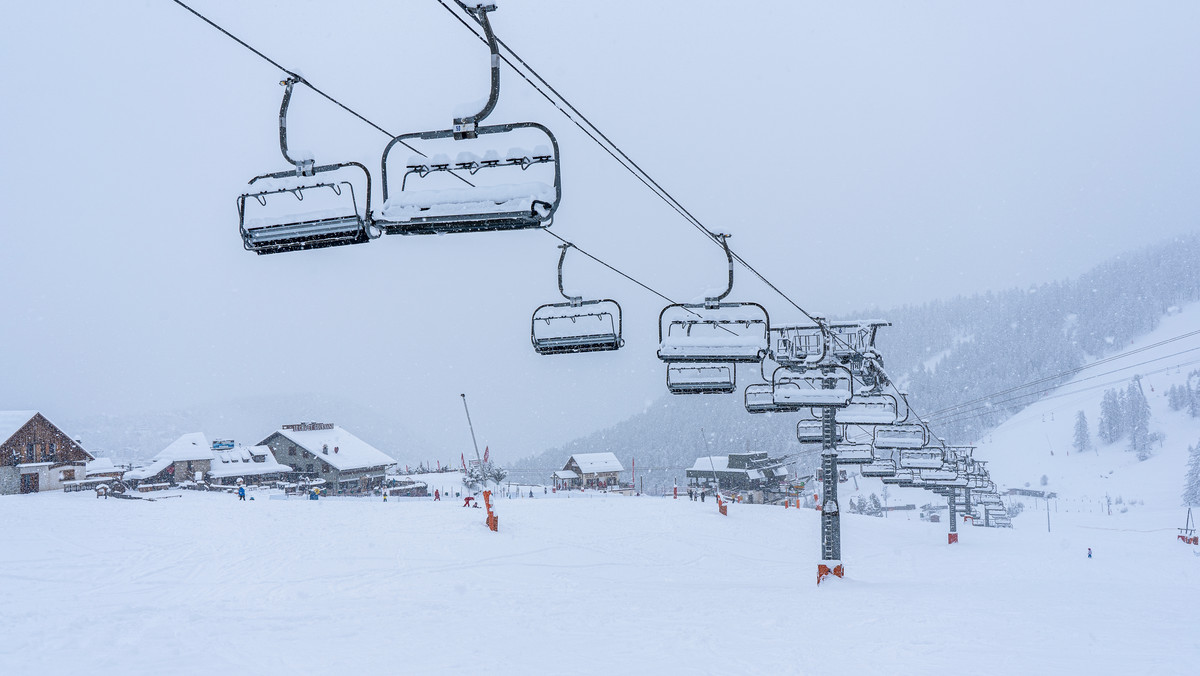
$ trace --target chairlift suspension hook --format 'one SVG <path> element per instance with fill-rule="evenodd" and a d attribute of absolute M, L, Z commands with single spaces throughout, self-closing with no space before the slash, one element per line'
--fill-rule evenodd
<path fill-rule="evenodd" d="M 281 151 L 286 161 L 296 167 L 296 176 L 314 176 L 315 159 L 301 160 L 296 160 L 289 156 L 286 129 L 286 119 L 294 84 L 303 80 L 297 76 L 292 75 L 279 83 L 286 88 L 281 104 L 279 116 L 279 138 Z"/>
<path fill-rule="evenodd" d="M 712 236 L 719 238 L 726 254 L 728 265 L 728 282 L 726 290 L 718 296 L 705 299 L 705 307 L 709 309 L 714 309 L 718 307 L 721 301 L 731 293 L 733 287 L 734 273 L 734 267 L 733 258 L 727 242 L 730 235 L 726 234 L 717 233 Z"/>
<path fill-rule="evenodd" d="M 486 5 L 480 4 L 470 8 L 459 0 L 460 7 L 479 23 L 483 28 L 490 53 L 490 72 L 491 76 L 489 98 L 481 111 L 473 115 L 454 118 L 453 125 L 455 140 L 472 139 L 477 138 L 477 125 L 483 121 L 493 110 L 497 103 L 500 91 L 500 60 L 498 42 L 491 27 L 487 13 L 497 9 L 495 4 Z"/>
<path fill-rule="evenodd" d="M 582 304 L 582 296 L 570 296 L 565 291 L 563 281 L 563 265 L 568 249 L 574 246 L 571 242 L 567 242 L 558 246 L 562 250 L 558 264 L 558 287 L 561 295 L 570 302 L 571 307 L 580 307 Z"/>

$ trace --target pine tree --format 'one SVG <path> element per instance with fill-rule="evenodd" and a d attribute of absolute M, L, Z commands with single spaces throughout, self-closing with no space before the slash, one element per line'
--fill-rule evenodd
<path fill-rule="evenodd" d="M 1120 403 L 1116 390 L 1108 388 L 1103 395 L 1098 426 L 1098 436 L 1105 444 L 1110 444 L 1116 441 L 1120 435 L 1119 431 L 1120 427 L 1119 421 L 1121 416 Z"/>
<path fill-rule="evenodd" d="M 1178 411 L 1183 409 L 1188 403 L 1187 391 L 1181 386 L 1176 384 L 1171 386 L 1168 390 L 1167 394 L 1168 404 L 1172 411 Z"/>
<path fill-rule="evenodd" d="M 1189 457 L 1188 468 L 1185 477 L 1185 487 L 1183 495 L 1183 501 L 1186 506 L 1200 506 L 1200 442 L 1195 447 L 1189 446 Z"/>
<path fill-rule="evenodd" d="M 1087 420 L 1084 413 L 1081 409 L 1076 416 L 1074 432 L 1073 448 L 1080 453 L 1087 450 L 1091 447 L 1090 435 Z"/>
<path fill-rule="evenodd" d="M 1141 389 L 1140 378 L 1136 378 L 1127 388 L 1124 399 L 1124 413 L 1125 427 L 1129 434 L 1129 450 L 1137 453 L 1140 460 L 1144 460 L 1149 457 L 1151 444 L 1150 423 L 1150 407 Z"/>
<path fill-rule="evenodd" d="M 883 506 L 878 496 L 874 492 L 869 496 L 870 502 L 869 513 L 873 515 L 877 515 L 881 514 L 883 510 Z"/>

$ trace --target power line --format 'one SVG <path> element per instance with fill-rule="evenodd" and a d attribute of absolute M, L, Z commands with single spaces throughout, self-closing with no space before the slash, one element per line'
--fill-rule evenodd
<path fill-rule="evenodd" d="M 1022 389 L 1072 375 L 1118 359 L 1145 351 L 1180 340 L 1195 336 L 1200 334 L 1200 330 L 1196 330 L 1157 342 L 1153 344 L 1109 356 L 1090 363 L 1019 385 L 985 395 L 981 397 L 931 412 L 930 417 L 937 417 L 941 414 L 978 403 Z"/>
<path fill-rule="evenodd" d="M 931 419 L 946 419 L 953 418 L 961 413 L 967 413 L 1014 401 L 1043 392 L 1055 390 L 1059 385 L 1055 385 L 1045 389 L 1023 394 L 1019 394 L 1009 398 L 997 401 L 987 400 L 983 406 L 975 406 L 964 410 L 952 409 L 945 409 L 945 413 L 931 416 Z M 1081 379 L 1076 382 L 1083 382 L 1099 377 L 1116 373 L 1199 350 L 1200 347 L 1194 347 L 1097 374 Z M 1051 379 L 1042 379 L 1017 388 L 1013 388 L 1010 392 L 1037 384 L 1044 384 Z M 983 403 L 985 400 L 978 400 Z"/>
<path fill-rule="evenodd" d="M 1054 399 L 1079 394 L 1126 381 L 1129 378 L 1121 378 L 1081 388 L 1071 390 L 1043 398 L 1044 399 Z M 980 413 L 972 413 L 981 409 L 972 409 L 940 420 L 938 421 L 946 424 L 984 417 L 990 414 L 991 410 Z M 1167 372 L 1171 370 L 1200 363 L 1200 359 L 1176 363 L 1140 374 L 1148 376 Z M 1007 401 L 1014 401 L 1021 398 L 1052 392 L 1060 388 L 1056 386 L 1019 396 Z M 1094 375 L 1077 382 L 1080 382 L 1113 374 L 1133 367 L 1128 367 Z M 1189 352 L 1199 348 L 1183 352 Z"/>

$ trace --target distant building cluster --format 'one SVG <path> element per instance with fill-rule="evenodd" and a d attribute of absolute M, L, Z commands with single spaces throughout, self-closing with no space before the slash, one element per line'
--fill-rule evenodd
<path fill-rule="evenodd" d="M 223 439 L 210 442 L 202 432 L 184 434 L 155 455 L 145 466 L 121 470 L 108 458 L 96 458 L 37 411 L 0 411 L 0 495 L 58 490 L 80 490 L 117 479 L 127 487 L 144 490 L 174 486 L 217 487 L 240 483 L 299 482 L 321 486 L 332 494 L 356 494 L 372 492 L 385 487 L 387 470 L 396 464 L 396 460 L 333 423 L 287 423 L 256 444 L 247 446 Z"/>

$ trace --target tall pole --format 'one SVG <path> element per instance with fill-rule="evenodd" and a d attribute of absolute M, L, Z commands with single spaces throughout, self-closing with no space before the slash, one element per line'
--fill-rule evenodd
<path fill-rule="evenodd" d="M 840 552 L 840 516 L 837 495 L 838 470 L 837 459 L 835 407 L 825 405 L 821 410 L 822 434 L 822 507 L 821 520 L 822 560 L 818 566 L 818 585 L 824 577 L 832 574 L 842 578 L 844 573 Z"/>
<path fill-rule="evenodd" d="M 948 539 L 948 544 L 958 543 L 956 501 L 958 492 L 956 488 L 951 488 L 948 499 L 948 512 L 950 524 Z"/>
<path fill-rule="evenodd" d="M 482 467 L 482 460 L 479 453 L 476 439 L 467 404 L 465 393 L 461 394 L 461 395 L 469 427 L 471 434 L 475 452 L 477 457 L 477 460 Z"/>

